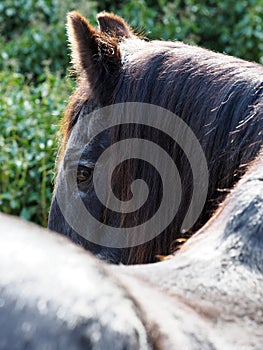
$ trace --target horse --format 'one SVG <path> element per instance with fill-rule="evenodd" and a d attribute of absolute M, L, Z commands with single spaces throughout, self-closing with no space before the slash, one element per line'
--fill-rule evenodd
<path fill-rule="evenodd" d="M 260 141 L 261 129 L 257 138 L 253 133 L 260 125 L 260 114 L 253 114 L 243 120 L 238 132 L 246 125 L 247 129 L 240 142 L 245 144 L 247 135 L 254 140 L 248 153 L 240 155 L 250 159 L 245 168 L 240 164 L 240 173 L 234 185 L 224 197 L 223 202 L 200 229 L 190 237 L 179 250 L 158 262 L 129 265 L 119 264 L 109 264 L 99 259 L 86 249 L 84 237 L 75 236 L 72 243 L 65 234 L 54 232 L 0 213 L 0 270 L 0 349 L 63 349 L 67 348 L 82 349 L 244 349 L 262 350 L 263 342 L 263 301 L 263 188 L 262 184 L 263 160 L 263 150 L 256 151 Z M 78 119 L 83 112 L 84 125 L 89 126 L 86 117 L 87 109 L 94 108 L 95 100 L 90 96 L 87 103 L 87 80 L 85 80 L 85 90 L 78 89 L 70 107 L 70 114 L 66 119 L 65 144 L 61 151 L 61 161 L 72 162 L 79 153 L 66 153 L 68 143 L 77 139 L 71 138 Z M 109 140 L 115 140 L 116 133 L 123 133 L 122 125 L 100 134 L 82 153 L 77 161 L 77 170 L 73 172 L 73 179 L 77 175 L 77 188 L 81 192 L 83 184 L 81 180 L 93 174 L 82 166 L 88 155 L 95 160 L 101 151 L 98 147 L 98 143 L 104 148 Z M 101 46 L 108 42 L 103 39 L 114 36 L 114 44 L 120 45 L 116 32 L 124 39 L 129 35 L 134 35 L 120 17 L 103 13 L 99 15 L 102 33 L 93 32 L 95 36 L 88 37 L 96 44 L 89 46 L 94 49 L 99 38 Z M 112 60 L 113 51 L 107 46 L 108 50 L 97 51 L 97 55 L 87 56 L 85 50 L 81 51 L 85 60 L 89 58 L 105 70 L 100 78 L 109 78 L 109 64 Z M 88 23 L 76 12 L 69 14 L 69 21 L 79 28 L 81 33 L 87 34 L 85 27 Z M 248 107 L 257 112 L 262 108 L 262 99 L 258 98 Z M 56 219 L 55 214 L 59 214 L 59 199 L 54 199 L 51 220 Z M 116 249 L 111 255 L 103 248 L 98 256 L 107 261 L 110 255 L 116 258 Z M 98 53 L 106 52 L 111 56 L 100 66 Z M 68 182 L 69 172 L 64 173 L 65 168 L 60 164 L 59 168 Z M 251 84 L 250 80 L 240 73 L 239 77 Z M 240 112 L 243 107 L 237 106 L 231 109 L 234 114 L 236 109 Z M 101 108 L 97 108 L 94 117 L 100 116 Z M 232 97 L 232 93 L 220 108 L 224 107 Z M 235 157 L 228 160 L 228 171 Z M 75 208 L 66 202 L 66 207 L 71 211 Z M 136 131 L 136 136 L 141 130 L 132 128 L 131 135 Z M 135 46 L 130 52 L 136 54 L 137 40 Z M 245 121 L 253 122 L 251 130 Z M 110 94 L 113 90 L 106 89 L 104 94 Z M 59 184 L 54 192 L 58 197 Z M 233 86 L 234 91 L 239 84 L 239 80 Z M 248 98 L 248 90 L 241 89 L 245 94 Z M 231 64 L 228 72 L 234 72 Z M 154 136 L 163 136 L 160 131 Z M 148 134 L 144 124 L 142 130 Z M 188 150 L 182 149 L 180 156 Z M 101 94 L 105 87 L 100 86 Z M 122 65 L 128 64 L 126 59 Z M 137 162 L 130 163 L 133 167 Z M 259 88 L 254 90 L 255 95 Z M 148 165 L 143 163 L 140 167 Z"/>
<path fill-rule="evenodd" d="M 67 26 L 74 72 L 77 76 L 78 86 L 71 99 L 62 124 L 63 141 L 59 157 L 58 174 L 49 217 L 49 228 L 63 234 L 104 260 L 114 263 L 132 264 L 151 263 L 172 253 L 216 215 L 218 208 L 223 207 L 226 196 L 245 173 L 260 151 L 262 144 L 262 115 L 263 69 L 261 65 L 179 42 L 149 41 L 138 36 L 123 19 L 113 14 L 103 13 L 98 15 L 99 28 L 95 29 L 76 11 L 68 15 Z M 181 200 L 179 205 L 169 202 L 165 210 L 176 212 L 173 219 L 153 238 L 147 239 L 154 226 L 134 232 L 130 229 L 129 242 L 113 246 L 109 240 L 104 245 L 102 237 L 107 234 L 102 230 L 107 226 L 127 229 L 139 227 L 157 212 L 165 192 L 160 175 L 153 166 L 143 159 L 138 159 L 132 153 L 132 146 L 126 151 L 130 159 L 126 158 L 115 168 L 109 183 L 113 189 L 105 195 L 104 202 L 99 198 L 94 183 L 94 174 L 98 161 L 106 150 L 118 142 L 134 138 L 154 142 L 166 152 L 176 165 L 181 183 L 180 194 L 175 183 L 170 182 L 168 190 L 171 196 L 175 193 Z M 140 119 L 134 123 L 121 110 L 116 111 L 124 114 L 125 123 L 110 126 L 91 138 L 92 131 L 109 118 L 104 114 L 112 114 L 106 107 L 122 105 L 138 106 L 132 113 L 144 116 L 141 110 L 145 104 L 161 109 L 161 113 L 152 118 L 158 127 L 140 124 Z M 114 194 L 123 204 L 133 197 L 132 184 L 140 179 L 146 182 L 149 188 L 148 197 L 140 208 L 126 212 L 120 205 L 120 213 L 107 206 Z M 191 225 L 182 227 L 196 187 L 200 188 L 197 196 L 204 198 L 201 212 Z M 199 144 L 206 160 L 207 170 L 199 173 L 197 181 L 193 174 L 194 150 Z M 175 129 L 180 123 L 187 126 L 177 132 L 177 139 L 181 138 L 181 144 L 162 131 L 162 121 L 169 112 L 175 116 L 168 129 Z M 76 197 L 80 197 L 86 208 L 96 220 L 97 225 L 85 218 L 85 214 L 75 202 Z M 76 227 L 83 221 L 82 234 L 69 223 L 69 215 L 77 219 Z M 71 169 L 75 166 L 76 170 L 72 179 L 78 186 L 69 186 Z M 111 151 L 111 158 L 114 165 L 120 155 Z M 97 171 L 99 187 L 105 182 Z M 162 152 L 157 157 L 157 164 L 164 157 Z M 80 155 L 74 153 L 76 148 L 83 149 Z M 145 239 L 138 245 L 138 234 Z M 70 192 L 69 196 L 60 197 L 66 192 Z M 65 179 L 61 186 L 58 179 Z M 189 127 L 194 136 L 186 131 Z M 104 165 L 103 172 L 108 172 Z"/>
<path fill-rule="evenodd" d="M 263 321 L 263 233 L 262 227 L 263 207 L 263 197 L 262 176 L 263 165 L 262 152 L 225 200 L 223 208 L 196 234 L 191 237 L 176 254 L 163 261 L 150 264 L 134 265 L 111 265 L 99 260 L 91 253 L 59 234 L 0 213 L 0 227 L 2 233 L 9 232 L 0 236 L 0 326 L 1 332 L 0 349 L 63 349 L 67 348 L 84 349 L 245 349 L 261 350 L 263 343 L 262 325 Z"/>

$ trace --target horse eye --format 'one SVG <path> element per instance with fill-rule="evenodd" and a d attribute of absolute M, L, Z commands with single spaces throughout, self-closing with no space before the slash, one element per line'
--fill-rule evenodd
<path fill-rule="evenodd" d="M 92 168 L 84 167 L 79 167 L 77 171 L 77 182 L 78 184 L 83 183 L 89 181 L 92 175 L 92 170 L 93 170 Z"/>

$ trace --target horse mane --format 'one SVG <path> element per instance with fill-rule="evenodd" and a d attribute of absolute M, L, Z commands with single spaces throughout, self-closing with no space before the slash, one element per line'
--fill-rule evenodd
<path fill-rule="evenodd" d="M 263 140 L 263 101 L 263 69 L 261 65 L 178 42 L 146 41 L 138 39 L 130 29 L 125 27 L 125 22 L 118 22 L 118 16 L 114 18 L 107 14 L 107 19 L 100 15 L 100 30 L 92 32 L 93 40 L 103 42 L 103 50 L 99 58 L 90 52 L 84 54 L 94 60 L 83 68 L 83 61 L 78 68 L 78 87 L 72 97 L 63 121 L 64 146 L 61 153 L 62 154 L 71 131 L 77 120 L 79 112 L 84 105 L 87 110 L 121 102 L 144 102 L 164 107 L 182 118 L 193 131 L 201 144 L 207 159 L 210 176 L 209 193 L 205 207 L 197 223 L 185 236 L 187 238 L 207 221 L 224 198 L 227 193 L 246 171 L 247 167 L 258 153 Z M 160 235 L 155 239 L 142 245 L 125 250 L 124 254 L 128 263 L 139 263 L 147 261 L 154 261 L 156 253 L 165 255 L 171 253 L 173 241 L 183 235 L 178 231 L 191 197 L 191 187 L 189 183 L 189 165 L 177 145 L 172 145 L 171 153 L 176 161 L 182 180 L 183 196 L 186 200 L 180 207 L 173 223 Z M 113 186 L 117 186 L 122 193 L 123 198 L 128 196 L 129 189 L 124 185 L 128 167 L 136 178 L 138 170 L 132 170 L 135 164 L 132 160 L 118 170 L 118 180 L 113 180 Z M 152 182 L 152 187 L 156 189 L 153 198 L 157 199 L 161 196 L 159 179 L 146 169 L 146 164 L 140 164 L 139 171 L 145 174 L 146 181 Z M 139 136 L 146 131 L 131 130 L 122 126 L 114 135 L 115 141 L 120 135 Z M 156 209 L 156 204 L 133 216 L 132 221 L 137 223 L 146 218 Z M 164 137 L 153 130 L 147 130 L 147 138 L 154 139 Z M 117 54 L 108 61 L 110 47 L 114 49 Z M 131 218 L 123 216 L 122 224 L 128 223 Z M 92 46 L 86 46 L 81 49 L 84 58 L 83 50 L 92 50 Z M 78 37 L 72 41 L 77 42 L 82 39 Z M 115 24 L 111 30 L 111 20 Z M 79 52 L 75 45 L 74 51 Z"/>

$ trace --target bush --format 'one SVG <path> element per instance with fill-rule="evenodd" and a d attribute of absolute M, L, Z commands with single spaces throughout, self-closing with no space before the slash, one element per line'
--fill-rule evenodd
<path fill-rule="evenodd" d="M 176 1 L 170 2 L 166 0 L 160 0 L 156 3 L 148 0 L 137 0 L 137 1 L 119 4 L 116 11 L 115 5 L 110 6 L 112 10 L 123 16 L 136 28 L 143 28 L 148 37 L 152 39 L 161 38 L 167 40 L 181 40 L 189 43 L 196 44 L 216 51 L 223 52 L 246 59 L 263 63 L 263 23 L 262 19 L 263 9 L 263 5 L 262 0 L 244 0 L 240 1 L 232 0 L 225 0 L 221 1 L 215 0 L 192 0 Z"/>
<path fill-rule="evenodd" d="M 54 163 L 57 151 L 56 138 L 59 119 L 62 115 L 65 104 L 71 89 L 71 83 L 45 70 L 45 83 L 27 86 L 23 75 L 15 73 L 0 72 L 0 93 L 1 97 L 0 112 L 0 145 L 1 149 L 0 156 L 1 171 L 0 176 L 0 206 L 2 212 L 18 215 L 46 226 L 47 222 L 47 215 L 51 199 L 54 174 Z"/>
<path fill-rule="evenodd" d="M 4 33 L 0 41 L 0 69 L 11 69 L 17 72 L 29 74 L 35 78 L 43 72 L 43 68 L 48 64 L 51 72 L 62 71 L 65 76 L 69 61 L 65 25 L 66 13 L 74 9 L 76 5 L 73 0 L 66 1 L 60 0 L 7 0 L 0 3 L 0 32 Z M 78 5 L 81 11 L 95 20 L 96 8 L 96 3 L 81 0 Z"/>

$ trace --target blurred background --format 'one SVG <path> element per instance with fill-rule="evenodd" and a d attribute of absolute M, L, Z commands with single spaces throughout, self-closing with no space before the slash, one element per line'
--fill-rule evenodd
<path fill-rule="evenodd" d="M 57 152 L 59 121 L 62 117 L 69 97 L 74 87 L 74 82 L 67 77 L 69 66 L 69 52 L 67 45 L 65 26 L 66 13 L 71 10 L 79 10 L 92 24 L 96 25 L 96 14 L 101 10 L 111 11 L 124 17 L 132 27 L 152 39 L 179 40 L 236 56 L 263 64 L 263 0 L 177 0 L 170 2 L 163 0 L 137 0 L 126 2 L 106 0 L 102 1 L 44 0 L 6 0 L 0 2 L 0 166 L 0 211 L 20 216 L 46 227 L 54 180 L 54 165 Z"/>

